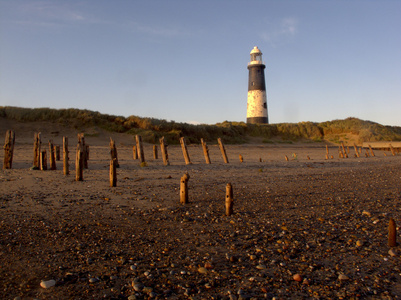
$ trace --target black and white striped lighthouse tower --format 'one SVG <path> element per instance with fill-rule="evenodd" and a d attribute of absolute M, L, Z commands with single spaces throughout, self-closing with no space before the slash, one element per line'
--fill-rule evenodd
<path fill-rule="evenodd" d="M 268 124 L 267 101 L 264 72 L 265 66 L 264 62 L 262 60 L 262 52 L 255 46 L 250 53 L 251 60 L 248 64 L 249 74 L 248 90 L 247 109 L 247 123 L 256 124 Z"/>

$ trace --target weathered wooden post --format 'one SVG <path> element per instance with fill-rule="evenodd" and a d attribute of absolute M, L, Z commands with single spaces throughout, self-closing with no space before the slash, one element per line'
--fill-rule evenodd
<path fill-rule="evenodd" d="M 65 175 L 69 175 L 69 159 L 68 142 L 68 137 L 63 137 L 63 174 Z"/>
<path fill-rule="evenodd" d="M 397 233 L 396 230 L 396 225 L 394 219 L 390 218 L 389 224 L 389 228 L 388 243 L 389 247 L 395 247 L 397 245 L 396 238 Z"/>
<path fill-rule="evenodd" d="M 374 152 L 370 144 L 368 146 L 370 150 L 371 154 L 372 157 L 376 157 L 375 156 Z"/>
<path fill-rule="evenodd" d="M 329 149 L 327 144 L 326 146 L 326 158 L 328 161 L 329 157 Z"/>
<path fill-rule="evenodd" d="M 168 145 L 166 144 L 164 140 L 164 136 L 159 140 L 160 144 L 160 147 L 162 155 L 163 162 L 165 166 L 169 165 L 168 153 L 167 148 Z"/>
<path fill-rule="evenodd" d="M 116 159 L 112 159 L 111 161 L 110 159 L 110 187 L 116 187 L 117 185 L 117 180 L 116 163 Z"/>
<path fill-rule="evenodd" d="M 211 164 L 209 153 L 209 150 L 207 144 L 203 139 L 202 137 L 201 139 L 201 143 L 203 150 L 204 155 L 206 164 Z"/>
<path fill-rule="evenodd" d="M 181 177 L 180 186 L 180 203 L 184 204 L 188 203 L 188 182 L 190 177 L 188 173 L 186 173 Z"/>
<path fill-rule="evenodd" d="M 185 137 L 181 137 L 180 140 L 180 142 L 183 154 L 185 161 L 186 165 L 191 164 L 190 158 L 189 155 L 186 144 L 185 139 Z"/>
<path fill-rule="evenodd" d="M 342 151 L 343 155 L 344 158 L 348 158 L 348 156 L 343 142 L 341 142 Z"/>
<path fill-rule="evenodd" d="M 36 169 L 40 169 L 40 157 L 41 143 L 40 132 L 34 134 L 34 146 L 33 153 L 34 151 L 33 157 L 34 155 L 33 162 L 33 167 Z"/>
<path fill-rule="evenodd" d="M 285 154 L 285 159 L 288 163 L 289 159 L 287 155 L 286 156 Z"/>
<path fill-rule="evenodd" d="M 222 138 L 218 138 L 218 143 L 223 157 L 224 163 L 229 163 L 226 153 L 226 151 L 223 143 L 221 139 Z"/>
<path fill-rule="evenodd" d="M 392 144 L 389 144 L 390 149 L 393 156 L 397 155 L 395 153 L 395 151 L 393 147 Z"/>
<path fill-rule="evenodd" d="M 133 159 L 136 160 L 138 159 L 138 154 L 137 149 L 135 144 L 133 147 Z"/>
<path fill-rule="evenodd" d="M 111 160 L 116 160 L 116 165 L 117 169 L 119 167 L 117 151 L 114 140 L 110 137 L 110 142 L 109 147 L 110 145 L 110 150 Z"/>
<path fill-rule="evenodd" d="M 339 158 L 344 158 L 344 157 L 341 146 L 340 145 L 338 150 L 339 154 Z"/>
<path fill-rule="evenodd" d="M 88 161 L 87 146 L 86 148 L 84 133 L 80 133 L 82 134 L 78 134 L 78 140 L 81 145 L 82 157 L 83 168 L 88 169 Z"/>
<path fill-rule="evenodd" d="M 243 157 L 240 153 L 239 155 L 239 159 L 242 164 L 243 161 Z"/>
<path fill-rule="evenodd" d="M 56 159 L 54 149 L 53 141 L 51 140 L 49 140 L 49 154 L 50 166 L 50 170 L 55 170 L 57 169 L 56 164 Z"/>
<path fill-rule="evenodd" d="M 14 131 L 10 130 L 7 130 L 5 138 L 4 152 L 4 156 L 3 169 L 11 169 L 12 167 L 13 155 L 15 140 L 15 135 Z"/>
<path fill-rule="evenodd" d="M 354 142 L 354 148 L 356 157 L 358 157 L 359 159 L 360 155 L 360 154 L 357 148 L 357 146 Z"/>
<path fill-rule="evenodd" d="M 138 157 L 139 157 L 141 163 L 145 162 L 145 157 L 143 149 L 142 141 L 142 137 L 139 135 L 134 136 L 136 137 L 136 144 L 138 153 Z"/>
<path fill-rule="evenodd" d="M 233 191 L 231 183 L 228 183 L 226 187 L 226 197 L 225 202 L 226 212 L 226 216 L 229 216 L 233 214 Z"/>
<path fill-rule="evenodd" d="M 83 181 L 83 152 L 82 145 L 79 141 L 77 146 L 76 153 L 76 158 L 75 162 L 76 174 L 76 181 Z"/>
<path fill-rule="evenodd" d="M 54 149 L 56 160 L 56 161 L 60 161 L 60 146 L 58 145 L 54 145 Z"/>
<path fill-rule="evenodd" d="M 47 170 L 47 157 L 46 150 L 41 150 L 40 155 L 40 170 Z"/>
<path fill-rule="evenodd" d="M 153 145 L 153 156 L 156 161 L 158 158 L 158 154 L 157 145 Z"/>

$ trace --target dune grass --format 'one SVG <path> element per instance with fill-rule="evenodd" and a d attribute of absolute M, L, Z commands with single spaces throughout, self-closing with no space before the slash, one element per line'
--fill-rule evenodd
<path fill-rule="evenodd" d="M 201 138 L 210 143 L 215 143 L 219 137 L 226 143 L 234 144 L 245 143 L 252 138 L 257 138 L 266 143 L 290 143 L 299 141 L 322 142 L 330 135 L 332 141 L 338 142 L 348 134 L 357 135 L 359 143 L 371 141 L 401 141 L 401 127 L 380 125 L 380 124 L 355 118 L 349 118 L 342 120 L 336 120 L 319 123 L 310 122 L 267 124 L 247 124 L 243 122 L 224 122 L 213 125 L 202 124 L 196 125 L 152 118 L 144 118 L 136 116 L 123 117 L 104 114 L 95 111 L 75 109 L 25 108 L 6 106 L 0 106 L 0 118 L 6 118 L 22 122 L 32 122 L 43 121 L 54 122 L 80 129 L 95 126 L 113 132 L 125 133 L 134 135 L 140 134 L 144 142 L 155 143 L 163 136 L 168 144 L 178 144 L 180 137 L 185 136 L 188 143 L 199 143 Z"/>

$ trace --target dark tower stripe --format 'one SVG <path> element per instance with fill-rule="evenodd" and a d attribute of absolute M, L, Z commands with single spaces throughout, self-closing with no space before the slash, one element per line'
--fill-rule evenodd
<path fill-rule="evenodd" d="M 247 123 L 250 124 L 268 124 L 268 117 L 249 117 L 251 118 L 247 118 Z"/>
<path fill-rule="evenodd" d="M 249 74 L 248 91 L 255 90 L 259 90 L 264 91 L 266 90 L 265 83 L 265 78 L 264 73 L 265 65 L 263 64 L 253 64 L 255 65 L 250 64 L 249 66 L 248 64 Z"/>

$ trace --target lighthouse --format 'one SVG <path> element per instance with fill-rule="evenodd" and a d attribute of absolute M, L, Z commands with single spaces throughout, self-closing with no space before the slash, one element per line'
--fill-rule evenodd
<path fill-rule="evenodd" d="M 256 124 L 268 124 L 267 101 L 264 72 L 265 66 L 264 62 L 262 60 L 262 52 L 255 46 L 250 53 L 251 60 L 248 64 L 249 75 L 248 86 L 247 111 L 247 123 Z"/>

